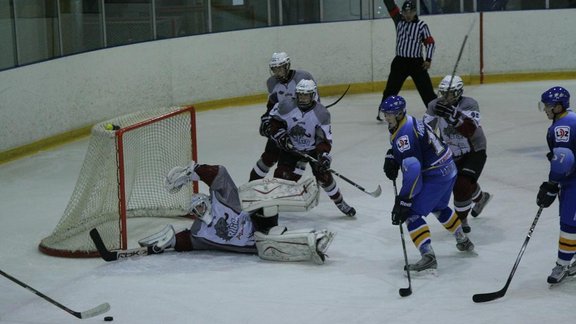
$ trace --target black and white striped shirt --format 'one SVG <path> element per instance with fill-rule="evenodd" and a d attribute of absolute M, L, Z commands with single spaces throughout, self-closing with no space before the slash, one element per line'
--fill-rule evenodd
<path fill-rule="evenodd" d="M 396 55 L 401 57 L 418 58 L 423 57 L 423 48 L 425 45 L 425 52 L 424 59 L 431 62 L 435 47 L 434 40 L 426 23 L 418 19 L 408 22 L 403 19 L 399 19 L 396 24 L 397 35 L 396 46 Z"/>

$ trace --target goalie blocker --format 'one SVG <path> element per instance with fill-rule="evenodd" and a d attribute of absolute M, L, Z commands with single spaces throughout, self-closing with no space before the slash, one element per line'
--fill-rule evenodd
<path fill-rule="evenodd" d="M 192 163 L 186 167 L 176 167 L 166 176 L 165 187 L 169 192 L 176 192 L 182 187 L 194 180 L 201 180 L 210 187 L 210 195 L 194 194 L 187 211 L 197 219 L 189 229 L 177 231 L 169 224 L 163 230 L 139 241 L 140 245 L 155 254 L 168 249 L 179 251 L 204 250 L 218 250 L 243 253 L 258 254 L 262 259 L 276 261 L 312 261 L 318 264 L 324 263 L 327 249 L 334 237 L 334 233 L 324 230 L 316 230 L 310 229 L 289 231 L 284 227 L 277 226 L 277 215 L 278 211 L 307 211 L 318 204 L 318 188 L 314 179 L 306 179 L 298 183 L 277 179 L 258 180 L 245 185 L 238 190 L 229 174 L 224 166 Z M 266 224 L 274 224 L 261 230 L 256 230 L 255 222 L 260 222 L 260 218 L 276 219 Z"/>

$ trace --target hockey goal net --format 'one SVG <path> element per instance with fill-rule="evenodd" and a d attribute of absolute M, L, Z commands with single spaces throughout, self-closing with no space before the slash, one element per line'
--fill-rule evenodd
<path fill-rule="evenodd" d="M 175 194 L 168 193 L 164 188 L 164 176 L 175 166 L 184 166 L 197 159 L 196 130 L 195 109 L 192 105 L 187 107 L 173 107 L 134 113 L 102 122 L 93 126 L 87 152 L 74 190 L 62 217 L 50 236 L 43 239 L 39 245 L 40 251 L 49 255 L 65 257 L 97 257 L 98 253 L 89 235 L 89 230 L 97 227 L 108 249 L 127 249 L 129 240 L 136 241 L 143 229 L 162 223 L 172 222 L 171 218 L 184 216 L 191 194 L 198 191 L 198 183 L 188 186 Z M 107 129 L 107 124 L 118 125 L 119 129 Z"/>

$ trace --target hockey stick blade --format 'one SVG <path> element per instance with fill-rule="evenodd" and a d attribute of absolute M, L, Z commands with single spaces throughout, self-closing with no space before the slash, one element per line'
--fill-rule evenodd
<path fill-rule="evenodd" d="M 410 287 L 406 288 L 400 288 L 399 291 L 399 295 L 402 297 L 406 297 L 411 295 L 412 293 L 412 291 Z"/>
<path fill-rule="evenodd" d="M 62 304 L 48 296 L 37 290 L 29 286 L 25 283 L 10 275 L 4 271 L 0 270 L 0 274 L 5 277 L 17 284 L 27 289 L 50 303 L 72 315 L 79 319 L 83 319 L 93 317 L 104 313 L 111 309 L 109 303 L 104 303 L 98 306 L 88 310 L 81 312 L 75 311 Z"/>
<path fill-rule="evenodd" d="M 503 289 L 501 290 L 496 292 L 488 293 L 475 294 L 472 298 L 475 303 L 480 303 L 492 301 L 496 299 L 498 299 L 504 296 L 506 291 L 507 290 Z"/>
<path fill-rule="evenodd" d="M 350 83 L 342 95 L 334 102 L 324 107 L 329 108 L 337 104 L 347 93 L 350 88 L 351 84 L 350 86 Z"/>
<path fill-rule="evenodd" d="M 121 259 L 140 256 L 144 256 L 152 254 L 158 254 L 154 251 L 152 246 L 125 250 L 113 250 L 111 251 L 107 249 L 97 229 L 95 228 L 90 231 L 90 236 L 96 247 L 100 255 L 104 260 L 108 262 L 115 261 Z"/>
<path fill-rule="evenodd" d="M 100 305 L 91 309 L 81 312 L 78 313 L 78 315 L 74 314 L 72 314 L 81 319 L 85 319 L 97 316 L 105 313 L 109 311 L 111 307 L 108 303 L 104 303 Z"/>

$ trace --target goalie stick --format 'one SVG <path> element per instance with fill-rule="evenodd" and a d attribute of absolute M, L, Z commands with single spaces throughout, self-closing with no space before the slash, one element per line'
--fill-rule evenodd
<path fill-rule="evenodd" d="M 351 84 L 350 86 L 350 83 L 342 95 L 334 102 L 324 107 L 329 108 L 337 104 L 347 93 L 350 88 Z"/>
<path fill-rule="evenodd" d="M 408 280 L 408 287 L 406 288 L 401 288 L 399 289 L 399 293 L 401 297 L 406 297 L 412 294 L 411 281 L 410 270 L 409 272 L 408 265 L 408 260 L 406 246 L 403 229 L 403 224 L 399 224 L 400 233 L 402 245 L 406 271 Z M 395 195 L 397 198 L 398 194 L 396 180 L 393 180 L 393 183 Z"/>
<path fill-rule="evenodd" d="M 96 247 L 100 255 L 104 260 L 108 262 L 115 261 L 121 259 L 140 256 L 144 256 L 154 254 L 160 254 L 153 250 L 153 246 L 143 247 L 131 249 L 123 250 L 108 250 L 105 245 L 97 229 L 95 228 L 90 231 L 90 236 Z"/>
<path fill-rule="evenodd" d="M 504 287 L 498 291 L 489 293 L 474 294 L 472 298 L 474 302 L 479 303 L 491 301 L 500 298 L 504 296 L 511 282 L 517 268 L 523 255 L 529 241 L 536 225 L 543 209 L 543 207 L 540 207 L 530 228 L 523 244 L 510 274 Z"/>
<path fill-rule="evenodd" d="M 85 311 L 79 312 L 71 309 L 58 302 L 14 277 L 1 270 L 0 269 L 0 274 L 19 285 L 25 288 L 47 301 L 61 309 L 76 317 L 76 318 L 83 319 L 94 317 L 107 312 L 110 308 L 110 306 L 107 302 Z"/>
<path fill-rule="evenodd" d="M 382 191 L 380 185 L 378 185 L 377 189 L 371 192 L 366 190 L 366 189 L 349 179 L 330 168 L 327 170 L 355 187 L 360 190 L 370 195 L 375 198 L 380 196 Z M 295 151 L 297 153 L 309 161 L 315 164 L 319 162 L 313 157 L 307 154 L 302 153 Z"/>

